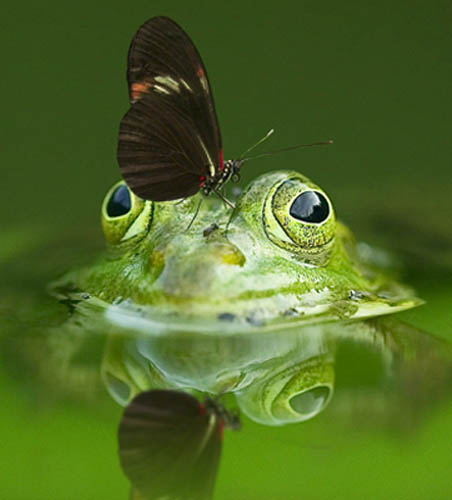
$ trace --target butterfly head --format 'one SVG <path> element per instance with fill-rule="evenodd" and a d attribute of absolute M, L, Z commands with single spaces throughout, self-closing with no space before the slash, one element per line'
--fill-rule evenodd
<path fill-rule="evenodd" d="M 226 162 L 225 163 L 225 169 L 228 173 L 228 179 L 232 179 L 230 180 L 235 183 L 240 181 L 240 170 L 243 164 L 243 160 L 241 159 L 237 159 L 235 160 L 230 160 Z"/>

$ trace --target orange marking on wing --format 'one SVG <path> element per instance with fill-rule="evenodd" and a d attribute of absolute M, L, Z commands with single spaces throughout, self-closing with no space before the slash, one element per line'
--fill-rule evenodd
<path fill-rule="evenodd" d="M 196 73 L 199 78 L 204 78 L 205 75 L 202 67 L 200 66 L 199 66 Z"/>
<path fill-rule="evenodd" d="M 148 81 L 143 81 L 145 82 L 136 82 L 132 83 L 131 88 L 131 98 L 133 102 L 135 102 L 141 98 L 143 94 L 148 92 L 149 88 L 153 86 L 152 82 Z"/>

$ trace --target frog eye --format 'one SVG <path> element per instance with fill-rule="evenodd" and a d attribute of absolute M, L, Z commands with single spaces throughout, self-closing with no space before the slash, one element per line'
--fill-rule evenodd
<path fill-rule="evenodd" d="M 318 224 L 324 222 L 328 217 L 330 212 L 329 203 L 323 194 L 317 191 L 305 191 L 296 197 L 290 206 L 289 212 L 292 217 L 306 223 L 314 223 Z"/>
<path fill-rule="evenodd" d="M 117 244 L 126 241 L 144 236 L 147 232 L 150 226 L 153 204 L 150 202 L 145 202 L 131 191 L 123 181 L 120 181 L 111 188 L 107 194 L 103 202 L 101 215 L 104 234 L 108 242 L 112 244 Z"/>
<path fill-rule="evenodd" d="M 265 202 L 264 213 L 264 227 L 267 235 L 272 242 L 283 248 L 305 257 L 307 261 L 315 263 L 322 263 L 330 248 L 334 239 L 335 231 L 335 214 L 331 203 L 326 194 L 309 180 L 301 176 L 297 176 L 283 181 L 273 187 L 268 194 Z"/>
<path fill-rule="evenodd" d="M 107 216 L 111 218 L 118 217 L 125 215 L 129 213 L 132 207 L 132 203 L 129 189 L 127 187 L 125 184 L 118 185 L 110 196 L 106 208 L 106 212 Z"/>

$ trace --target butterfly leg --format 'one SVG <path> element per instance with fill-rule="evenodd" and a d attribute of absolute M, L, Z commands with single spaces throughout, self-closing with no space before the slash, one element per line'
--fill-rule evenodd
<path fill-rule="evenodd" d="M 213 189 L 213 190 L 221 200 L 227 204 L 227 205 L 233 209 L 235 209 L 235 205 L 229 200 L 219 191 L 215 189 Z"/>
<path fill-rule="evenodd" d="M 193 217 L 184 232 L 187 233 L 191 228 L 193 224 L 199 213 L 201 205 L 204 199 L 204 196 L 201 196 L 198 203 Z"/>

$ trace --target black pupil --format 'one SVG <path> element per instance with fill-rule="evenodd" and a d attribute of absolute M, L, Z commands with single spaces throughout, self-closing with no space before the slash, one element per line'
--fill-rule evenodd
<path fill-rule="evenodd" d="M 290 215 L 296 219 L 304 222 L 315 223 L 320 223 L 326 220 L 329 214 L 329 205 L 327 200 L 321 193 L 314 191 L 307 191 L 300 194 L 293 202 L 290 208 Z"/>
<path fill-rule="evenodd" d="M 109 217 L 116 217 L 121 216 L 126 214 L 130 211 L 131 207 L 131 203 L 130 194 L 128 188 L 124 185 L 120 185 L 122 186 L 118 186 L 111 196 L 107 206 L 107 213 Z"/>

